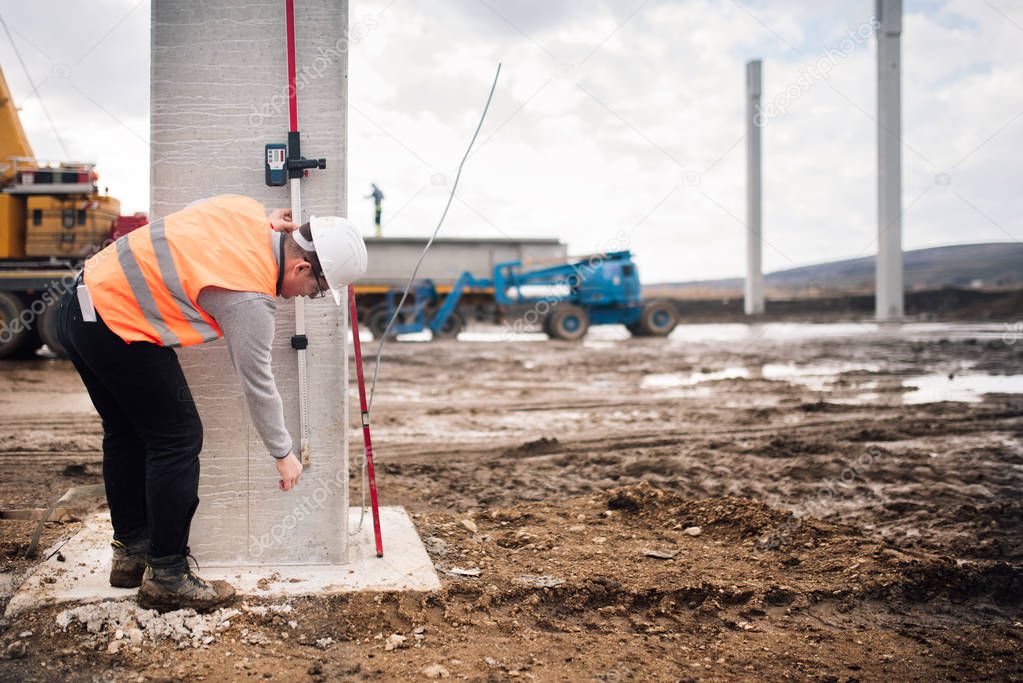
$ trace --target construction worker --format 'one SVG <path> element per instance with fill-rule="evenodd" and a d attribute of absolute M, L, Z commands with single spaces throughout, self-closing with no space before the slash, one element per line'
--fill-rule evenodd
<path fill-rule="evenodd" d="M 225 337 L 253 421 L 279 473 L 279 489 L 290 492 L 303 473 L 285 425 L 283 405 L 271 371 L 271 346 L 274 336 L 275 297 L 319 297 L 329 291 L 340 306 L 340 289 L 366 272 L 366 247 L 358 230 L 348 221 L 337 217 L 315 218 L 300 227 L 292 222 L 291 210 L 277 209 L 269 213 L 255 199 L 228 194 L 201 201 L 123 236 L 87 260 L 73 287 L 59 300 L 58 335 L 87 389 L 103 425 L 103 476 L 113 529 L 112 587 L 139 587 L 138 600 L 141 606 L 163 610 L 185 608 L 208 610 L 232 601 L 235 591 L 226 581 L 206 581 L 192 572 L 187 561 L 189 526 L 198 504 L 199 456 L 203 441 L 202 425 L 173 347 L 193 345 Z"/>
<path fill-rule="evenodd" d="M 375 212 L 375 237 L 382 237 L 381 217 L 382 213 L 382 200 L 385 196 L 375 183 L 371 183 L 372 190 L 370 194 L 365 196 L 364 198 L 371 198 L 374 200 Z"/>

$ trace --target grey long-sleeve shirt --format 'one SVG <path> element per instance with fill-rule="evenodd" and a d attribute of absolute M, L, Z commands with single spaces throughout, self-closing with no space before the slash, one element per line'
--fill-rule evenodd
<path fill-rule="evenodd" d="M 214 318 L 224 334 L 232 362 L 240 379 L 251 417 L 266 448 L 272 456 L 279 459 L 288 455 L 294 446 L 285 424 L 282 400 L 273 377 L 271 365 L 271 352 L 275 331 L 275 298 L 263 293 L 235 291 L 212 287 L 202 289 L 197 299 L 199 307 Z M 279 257 L 277 247 L 281 235 L 274 232 L 271 238 L 275 260 Z"/>

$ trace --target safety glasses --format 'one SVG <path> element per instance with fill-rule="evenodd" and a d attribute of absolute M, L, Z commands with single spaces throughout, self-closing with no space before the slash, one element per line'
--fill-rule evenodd
<path fill-rule="evenodd" d="M 312 262 L 309 258 L 304 259 L 311 267 L 310 271 L 313 276 L 317 291 L 313 294 L 308 295 L 308 298 L 313 299 L 323 298 L 326 294 L 326 289 L 321 284 L 321 279 L 325 280 L 325 279 L 317 264 Z"/>

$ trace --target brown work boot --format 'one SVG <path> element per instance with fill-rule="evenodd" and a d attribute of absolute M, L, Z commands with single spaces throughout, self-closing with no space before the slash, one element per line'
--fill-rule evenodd
<path fill-rule="evenodd" d="M 137 597 L 140 606 L 162 612 L 180 609 L 190 608 L 200 612 L 210 611 L 231 603 L 235 597 L 235 588 L 225 581 L 208 581 L 196 575 L 188 566 L 186 556 L 172 556 L 163 558 L 152 558 L 146 569 Z"/>
<path fill-rule="evenodd" d="M 122 588 L 138 588 L 142 581 L 144 571 L 146 567 L 146 560 L 149 544 L 149 538 L 126 544 L 115 539 L 112 543 L 113 552 L 109 582 L 111 586 Z"/>

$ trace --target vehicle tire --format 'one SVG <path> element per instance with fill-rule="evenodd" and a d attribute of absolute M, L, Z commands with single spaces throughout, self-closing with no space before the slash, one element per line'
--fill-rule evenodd
<path fill-rule="evenodd" d="M 585 310 L 577 306 L 571 304 L 559 306 L 551 315 L 549 324 L 551 337 L 568 341 L 576 341 L 582 339 L 588 330 L 590 321 L 589 316 Z"/>
<path fill-rule="evenodd" d="M 633 337 L 643 337 L 648 336 L 643 329 L 643 328 L 638 320 L 636 323 L 627 324 L 626 327 Z"/>
<path fill-rule="evenodd" d="M 645 336 L 668 336 L 678 324 L 678 314 L 677 309 L 673 303 L 668 301 L 651 301 L 644 306 L 639 322 L 639 326 Z"/>
<path fill-rule="evenodd" d="M 464 319 L 458 311 L 452 311 L 442 328 L 438 331 L 433 333 L 433 339 L 457 339 L 458 334 L 463 330 L 465 326 Z"/>
<path fill-rule="evenodd" d="M 378 339 L 382 338 L 390 320 L 390 314 L 387 306 L 377 306 L 370 310 L 366 318 L 366 325 L 373 335 L 374 339 Z M 397 336 L 392 333 L 390 337 Z"/>
<path fill-rule="evenodd" d="M 25 307 L 21 299 L 13 293 L 0 291 L 0 359 L 22 356 L 24 350 L 34 342 L 37 337 L 29 328 L 21 322 L 20 318 Z M 34 347 L 30 351 L 34 352 Z"/>
<path fill-rule="evenodd" d="M 37 328 L 38 334 L 42 343 L 46 345 L 51 352 L 60 358 L 68 358 L 66 350 L 59 340 L 57 332 L 57 314 L 58 302 L 54 302 L 48 306 L 41 315 L 38 321 Z"/>

